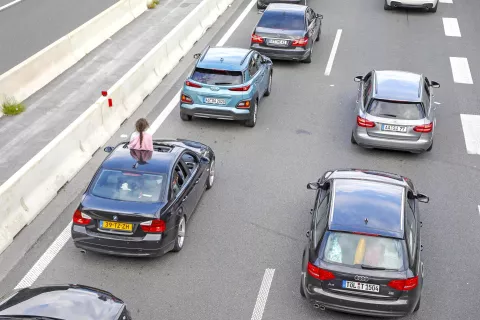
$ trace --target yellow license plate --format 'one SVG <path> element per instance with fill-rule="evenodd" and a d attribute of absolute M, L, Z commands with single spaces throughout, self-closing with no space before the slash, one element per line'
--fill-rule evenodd
<path fill-rule="evenodd" d="M 133 224 L 127 223 L 118 222 L 108 221 L 102 221 L 101 223 L 101 227 L 104 229 L 109 229 L 125 231 L 130 231 L 130 233 L 133 229 Z"/>

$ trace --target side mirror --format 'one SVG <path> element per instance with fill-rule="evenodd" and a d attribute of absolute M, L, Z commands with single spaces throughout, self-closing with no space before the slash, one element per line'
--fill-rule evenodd
<path fill-rule="evenodd" d="M 361 82 L 363 80 L 363 76 L 356 76 L 354 79 L 355 82 Z"/>
<path fill-rule="evenodd" d="M 320 183 L 316 182 L 312 182 L 307 184 L 307 189 L 312 190 L 316 190 L 320 189 Z"/>
<path fill-rule="evenodd" d="M 201 53 L 197 53 L 193 55 L 194 59 L 199 59 L 201 57 Z"/>
<path fill-rule="evenodd" d="M 440 84 L 439 83 L 435 81 L 431 81 L 431 86 L 434 88 L 440 88 Z"/>
<path fill-rule="evenodd" d="M 201 157 L 200 162 L 204 164 L 208 164 L 210 163 L 210 159 L 207 157 Z"/>
<path fill-rule="evenodd" d="M 108 153 L 111 153 L 114 149 L 114 147 L 108 146 L 104 148 L 104 151 Z"/>
<path fill-rule="evenodd" d="M 420 202 L 427 203 L 429 202 L 429 198 L 428 196 L 421 193 L 417 193 L 415 197 L 416 197 L 416 199 Z"/>
<path fill-rule="evenodd" d="M 317 18 L 322 19 L 323 19 L 323 15 L 322 14 L 318 14 L 317 12 L 316 16 Z"/>

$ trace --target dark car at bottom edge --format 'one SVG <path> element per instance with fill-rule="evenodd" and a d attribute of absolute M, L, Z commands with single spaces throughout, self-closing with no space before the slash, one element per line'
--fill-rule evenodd
<path fill-rule="evenodd" d="M 59 284 L 61 285 L 37 286 L 18 289 L 0 298 L 0 320 L 15 319 L 40 319 L 45 320 L 49 319 L 60 320 L 132 320 L 130 312 L 123 301 L 109 292 L 97 288 L 76 284 Z"/>
<path fill-rule="evenodd" d="M 213 187 L 215 168 L 215 155 L 211 148 L 201 143 L 183 139 L 153 140 L 153 151 L 129 150 L 127 142 L 121 143 L 114 148 L 108 147 L 104 150 L 110 153 L 101 165 L 87 188 L 79 205 L 73 216 L 72 235 L 75 246 L 84 250 L 107 254 L 127 256 L 159 256 L 171 251 L 180 251 L 183 247 L 189 220 L 193 213 L 205 190 Z"/>
<path fill-rule="evenodd" d="M 421 255 L 420 220 L 419 202 L 429 202 L 428 196 L 418 192 L 410 179 L 396 174 L 378 171 L 357 169 L 327 171 L 317 182 L 309 183 L 307 188 L 317 190 L 310 229 L 307 233 L 309 240 L 303 254 L 300 292 L 315 308 L 328 309 L 355 314 L 386 317 L 406 315 L 419 310 L 424 276 L 424 266 Z"/>

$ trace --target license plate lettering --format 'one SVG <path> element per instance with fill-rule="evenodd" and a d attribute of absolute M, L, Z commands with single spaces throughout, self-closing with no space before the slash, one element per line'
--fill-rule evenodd
<path fill-rule="evenodd" d="M 225 105 L 226 104 L 226 100 L 225 99 L 209 98 L 205 98 L 205 102 L 211 104 Z"/>
<path fill-rule="evenodd" d="M 101 221 L 101 228 L 103 229 L 107 229 L 125 231 L 130 231 L 130 233 L 133 229 L 133 225 L 129 223 L 116 222 L 112 221 Z"/>
<path fill-rule="evenodd" d="M 363 283 L 359 282 L 347 281 L 343 280 L 345 281 L 342 281 L 342 287 L 347 289 L 351 289 L 355 290 L 373 292 L 379 292 L 379 285 Z"/>
<path fill-rule="evenodd" d="M 405 133 L 407 132 L 407 127 L 403 126 L 389 125 L 383 125 L 382 128 L 383 131 L 402 132 Z"/>
<path fill-rule="evenodd" d="M 283 40 L 272 39 L 271 41 L 270 39 L 268 43 L 270 44 L 277 45 L 286 45 L 288 44 L 287 40 Z"/>

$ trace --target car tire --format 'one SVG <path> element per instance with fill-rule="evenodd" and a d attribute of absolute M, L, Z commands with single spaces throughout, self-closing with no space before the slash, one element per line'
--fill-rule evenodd
<path fill-rule="evenodd" d="M 414 312 L 417 312 L 420 308 L 421 302 L 421 298 L 420 298 L 414 310 Z"/>
<path fill-rule="evenodd" d="M 318 42 L 320 40 L 321 30 L 321 26 L 320 26 L 317 37 L 316 37 L 315 41 Z"/>
<path fill-rule="evenodd" d="M 185 114 L 187 113 L 181 112 L 180 113 L 180 118 L 184 121 L 190 121 L 192 120 L 192 116 L 190 115 Z"/>
<path fill-rule="evenodd" d="M 433 7 L 428 10 L 433 13 L 437 12 L 438 6 L 438 1 L 437 4 Z"/>
<path fill-rule="evenodd" d="M 177 229 L 177 233 L 175 242 L 174 247 L 172 250 L 172 251 L 177 252 L 181 251 L 182 247 L 183 249 L 185 239 L 186 231 L 186 220 L 185 216 L 183 216 L 180 221 Z"/>
<path fill-rule="evenodd" d="M 271 92 L 272 83 L 273 77 L 272 72 L 270 72 L 268 86 L 267 85 L 267 90 L 265 91 L 264 96 L 270 96 Z"/>
<path fill-rule="evenodd" d="M 306 63 L 311 63 L 312 61 L 312 52 L 313 46 L 312 49 L 311 49 L 309 54 L 306 59 L 305 59 L 301 62 Z"/>
<path fill-rule="evenodd" d="M 388 10 L 387 11 L 392 9 L 392 7 L 391 6 L 387 4 L 387 0 L 385 0 L 384 5 L 384 10 Z"/>
<path fill-rule="evenodd" d="M 433 148 L 433 140 L 432 143 L 428 149 L 425 151 L 430 152 Z"/>
<path fill-rule="evenodd" d="M 245 122 L 245 126 L 247 127 L 251 127 L 251 128 L 255 127 L 257 121 L 258 105 L 258 101 L 256 98 L 254 104 L 252 111 L 253 111 L 251 115 L 250 119 L 246 120 Z"/>
<path fill-rule="evenodd" d="M 355 145 L 357 144 L 356 140 L 355 140 L 353 132 L 352 131 L 351 138 L 351 143 Z"/>
<path fill-rule="evenodd" d="M 206 188 L 207 190 L 212 188 L 214 183 L 215 175 L 215 158 L 213 158 L 210 164 L 209 173 L 209 174 L 207 178 Z"/>
<path fill-rule="evenodd" d="M 300 285 L 300 293 L 303 298 L 307 298 L 306 297 L 303 285 L 303 281 L 301 278 Z"/>

